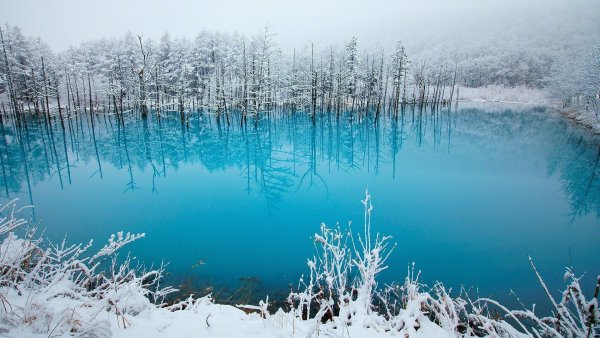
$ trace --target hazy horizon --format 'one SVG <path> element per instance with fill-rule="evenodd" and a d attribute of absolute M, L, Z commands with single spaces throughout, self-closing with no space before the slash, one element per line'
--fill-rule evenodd
<path fill-rule="evenodd" d="M 320 47 L 342 43 L 354 35 L 362 46 L 380 45 L 387 48 L 400 39 L 415 50 L 427 49 L 432 43 L 444 45 L 449 40 L 470 44 L 497 39 L 504 43 L 508 40 L 525 40 L 539 45 L 576 38 L 585 41 L 597 41 L 600 36 L 600 8 L 600 1 L 515 1 L 452 1 L 429 0 L 420 2 L 379 0 L 369 2 L 332 0 L 323 2 L 314 0 L 299 2 L 268 0 L 249 2 L 234 0 L 218 2 L 175 1 L 167 3 L 155 0 L 121 2 L 117 0 L 81 4 L 74 0 L 45 1 L 37 0 L 4 2 L 0 14 L 0 23 L 19 26 L 25 35 L 42 38 L 54 51 L 61 51 L 85 41 L 106 38 L 120 37 L 128 31 L 156 40 L 167 31 L 172 37 L 193 37 L 203 29 L 248 35 L 256 34 L 267 24 L 272 25 L 279 45 L 285 50 L 301 47 L 311 42 Z"/>

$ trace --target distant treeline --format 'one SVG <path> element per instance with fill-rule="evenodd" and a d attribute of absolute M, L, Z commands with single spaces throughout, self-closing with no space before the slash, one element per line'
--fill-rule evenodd
<path fill-rule="evenodd" d="M 458 99 L 460 86 L 499 84 L 551 88 L 565 99 L 580 95 L 594 96 L 598 89 L 593 76 L 597 61 L 593 56 L 581 67 L 591 70 L 592 76 L 557 68 L 550 57 L 530 58 L 522 51 L 496 65 L 446 61 L 411 60 L 401 41 L 393 50 L 360 50 L 357 39 L 352 38 L 340 47 L 331 47 L 318 50 L 311 45 L 304 49 L 282 52 L 273 39 L 274 34 L 268 25 L 260 34 L 249 37 L 236 34 L 203 31 L 193 39 L 171 39 L 167 33 L 158 42 L 128 33 L 119 39 L 104 39 L 87 42 L 61 53 L 54 53 L 42 40 L 25 37 L 18 27 L 7 26 L 1 29 L 0 88 L 1 114 L 14 116 L 18 124 L 21 117 L 33 114 L 47 118 L 60 117 L 60 121 L 78 112 L 110 113 L 119 115 L 135 109 L 145 116 L 150 113 L 177 112 L 184 123 L 188 111 L 206 110 L 216 115 L 217 121 L 230 122 L 230 113 L 242 114 L 242 124 L 253 118 L 256 122 L 262 114 L 281 108 L 303 111 L 315 118 L 319 111 L 339 112 L 346 110 L 379 114 L 386 111 L 395 115 L 404 104 L 447 105 Z M 590 81 L 577 81 L 586 75 Z"/>

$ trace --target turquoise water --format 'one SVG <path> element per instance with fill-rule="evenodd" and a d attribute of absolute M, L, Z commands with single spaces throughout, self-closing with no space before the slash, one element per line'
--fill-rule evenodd
<path fill-rule="evenodd" d="M 93 237 L 98 248 L 115 231 L 145 232 L 147 237 L 129 246 L 131 253 L 146 263 L 168 262 L 169 280 L 177 284 L 192 280 L 193 285 L 237 288 L 241 278 L 252 277 L 261 284 L 257 294 L 284 295 L 307 269 L 306 261 L 314 252 L 311 236 L 318 231 L 321 221 L 329 224 L 353 222 L 355 229 L 362 224 L 363 210 L 360 201 L 367 186 L 374 200 L 373 230 L 392 236 L 398 247 L 388 261 L 390 268 L 382 274 L 381 281 L 403 280 L 408 264 L 414 261 L 428 283 L 439 279 L 457 292 L 460 286 L 477 288 L 480 295 L 493 297 L 510 305 L 516 302 L 508 293 L 511 289 L 527 304 L 543 304 L 543 293 L 526 257 L 532 256 L 551 290 L 560 290 L 565 266 L 572 266 L 583 278 L 584 287 L 591 293 L 594 277 L 600 273 L 600 141 L 582 130 L 572 127 L 567 121 L 544 109 L 515 105 L 471 104 L 435 112 L 407 110 L 396 119 L 385 115 L 378 121 L 345 114 L 319 117 L 315 126 L 305 114 L 287 112 L 264 117 L 257 127 L 219 124 L 208 113 L 190 114 L 188 125 L 182 126 L 177 113 L 160 121 L 129 117 L 122 127 L 114 117 L 98 115 L 93 131 L 85 118 L 70 120 L 64 133 L 58 122 L 48 129 L 42 121 L 32 121 L 18 134 L 11 121 L 5 121 L 0 145 L 2 168 L 0 182 L 3 200 L 19 197 L 22 203 L 35 205 L 35 218 L 51 240 L 61 240 L 66 234 L 70 242 L 84 242 Z"/>

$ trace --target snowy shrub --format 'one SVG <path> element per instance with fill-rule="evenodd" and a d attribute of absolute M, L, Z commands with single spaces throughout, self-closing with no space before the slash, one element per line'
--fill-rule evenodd
<path fill-rule="evenodd" d="M 600 276 L 597 277 L 597 284 L 592 298 L 587 300 L 581 289 L 579 282 L 579 278 L 573 273 L 571 269 L 567 268 L 564 279 L 567 284 L 566 288 L 562 293 L 560 301 L 554 299 L 534 264 L 532 259 L 530 258 L 531 265 L 552 306 L 553 316 L 539 317 L 535 312 L 535 305 L 531 310 L 527 309 L 519 310 L 510 310 L 504 307 L 495 301 L 488 299 L 480 299 L 479 301 L 495 305 L 506 313 L 506 317 L 513 319 L 517 324 L 515 327 L 521 328 L 527 335 L 537 337 L 598 337 L 600 334 L 600 313 L 598 309 L 598 294 L 600 287 Z"/>
<path fill-rule="evenodd" d="M 532 310 L 510 310 L 493 300 L 486 298 L 477 298 L 473 300 L 464 289 L 458 297 L 452 297 L 441 282 L 436 282 L 431 289 L 420 282 L 420 272 L 415 270 L 414 263 L 409 268 L 403 284 L 393 284 L 379 289 L 376 279 L 378 273 L 387 268 L 385 261 L 394 249 L 389 247 L 390 238 L 378 234 L 372 237 L 371 222 L 372 203 L 368 190 L 363 203 L 365 214 L 363 233 L 355 236 L 350 228 L 345 233 L 338 224 L 332 229 L 322 223 L 320 234 L 315 234 L 314 238 L 317 255 L 308 261 L 309 275 L 301 278 L 297 290 L 290 293 L 289 300 L 291 305 L 290 315 L 297 319 L 308 323 L 307 336 L 323 334 L 334 336 L 342 335 L 358 327 L 405 337 L 445 337 L 597 337 L 600 333 L 598 302 L 598 291 L 600 287 L 600 276 L 592 300 L 585 299 L 577 278 L 568 268 L 564 278 L 569 282 L 560 302 L 555 301 L 532 262 L 532 267 L 554 308 L 554 316 L 541 318 Z"/>
<path fill-rule="evenodd" d="M 25 327 L 31 334 L 40 333 L 51 336 L 73 333 L 85 336 L 110 336 L 110 326 L 98 315 L 103 312 L 112 314 L 122 328 L 129 326 L 127 316 L 134 315 L 161 304 L 165 296 L 174 290 L 170 288 L 161 288 L 159 283 L 163 273 L 163 268 L 147 271 L 140 267 L 134 267 L 130 256 L 126 257 L 122 263 L 117 260 L 117 251 L 125 245 L 144 236 L 144 234 L 128 234 L 119 233 L 110 237 L 109 242 L 95 254 L 87 255 L 93 243 L 70 245 L 64 240 L 58 244 L 43 245 L 40 239 L 34 237 L 33 232 L 27 232 L 27 239 L 20 238 L 12 231 L 28 223 L 23 219 L 18 217 L 19 210 L 14 199 L 0 208 L 0 237 L 3 241 L 0 245 L 0 332 L 14 334 Z"/>
<path fill-rule="evenodd" d="M 135 265 L 130 255 L 119 261 L 117 251 L 127 244 L 145 235 L 116 233 L 97 253 L 89 254 L 93 243 L 70 245 L 64 240 L 60 243 L 43 245 L 33 230 L 26 231 L 22 239 L 14 231 L 28 223 L 17 216 L 20 211 L 13 200 L 0 208 L 0 335 L 54 337 L 59 336 L 110 337 L 115 333 L 131 335 L 179 336 L 193 328 L 195 334 L 202 336 L 231 337 L 264 336 L 274 337 L 291 336 L 373 337 L 378 336 L 422 337 L 600 337 L 600 313 L 598 309 L 599 278 L 592 297 L 588 299 L 583 293 L 577 276 L 568 268 L 565 275 L 566 287 L 559 301 L 554 299 L 532 261 L 531 265 L 554 310 L 551 316 L 541 317 L 533 309 L 511 310 L 489 298 L 472 298 L 464 289 L 456 298 L 439 281 L 430 288 L 421 282 L 421 273 L 410 265 L 403 283 L 379 286 L 376 279 L 379 273 L 387 268 L 385 262 L 394 249 L 388 237 L 372 233 L 371 218 L 372 206 L 368 190 L 363 201 L 364 221 L 362 232 L 354 234 L 350 226 L 345 231 L 338 224 L 331 229 L 322 223 L 319 234 L 314 235 L 316 255 L 308 260 L 309 274 L 301 278 L 297 290 L 291 292 L 288 299 L 291 305 L 289 312 L 279 309 L 272 315 L 268 312 L 269 298 L 256 305 L 216 305 L 210 295 L 200 298 L 189 297 L 178 303 L 167 305 L 163 299 L 175 289 L 159 285 L 165 267 L 147 270 Z"/>
<path fill-rule="evenodd" d="M 381 332 L 394 331 L 411 335 L 423 324 L 433 330 L 435 326 L 423 311 L 421 304 L 426 294 L 419 293 L 419 283 L 410 277 L 402 288 L 389 287 L 384 291 L 379 290 L 376 277 L 379 273 L 387 268 L 385 262 L 394 249 L 390 245 L 390 237 L 377 234 L 373 236 L 371 229 L 371 214 L 373 209 L 370 194 L 366 191 L 365 198 L 362 202 L 364 209 L 363 233 L 355 235 L 349 225 L 347 232 L 342 231 L 339 225 L 334 228 L 328 228 L 325 224 L 321 224 L 321 234 L 315 234 L 315 245 L 318 256 L 307 262 L 310 272 L 308 278 L 301 278 L 298 291 L 290 293 L 289 300 L 292 305 L 291 313 L 300 319 L 314 322 L 313 330 L 336 332 L 343 332 L 350 326 L 358 326 Z M 393 303 L 392 297 L 403 300 L 403 305 Z"/>

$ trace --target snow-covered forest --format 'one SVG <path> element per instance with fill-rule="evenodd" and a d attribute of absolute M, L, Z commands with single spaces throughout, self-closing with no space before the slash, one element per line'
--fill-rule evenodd
<path fill-rule="evenodd" d="M 231 123 L 231 114 L 240 114 L 240 121 L 256 121 L 263 115 L 280 108 L 302 111 L 314 117 L 320 112 L 339 112 L 345 110 L 378 114 L 385 111 L 395 113 L 405 104 L 447 105 L 459 99 L 461 87 L 476 88 L 495 86 L 543 90 L 552 102 L 560 100 L 565 108 L 576 103 L 579 109 L 598 114 L 598 94 L 600 86 L 600 46 L 583 45 L 578 41 L 564 44 L 560 49 L 536 48 L 490 55 L 490 51 L 482 48 L 479 52 L 458 57 L 429 56 L 425 53 L 411 53 L 400 40 L 393 50 L 375 49 L 363 50 L 357 38 L 353 37 L 334 46 L 318 48 L 311 44 L 292 50 L 282 50 L 274 41 L 275 30 L 267 25 L 262 31 L 250 36 L 209 31 L 202 31 L 192 38 L 173 38 L 166 32 L 158 42 L 129 32 L 120 38 L 88 41 L 57 54 L 40 39 L 25 37 L 17 26 L 2 27 L 2 61 L 0 65 L 0 93 L 2 100 L 2 113 L 20 118 L 32 114 L 63 120 L 74 114 L 85 112 L 122 115 L 134 111 L 143 115 L 176 112 L 184 123 L 187 114 L 201 110 L 215 114 L 218 122 Z"/>

